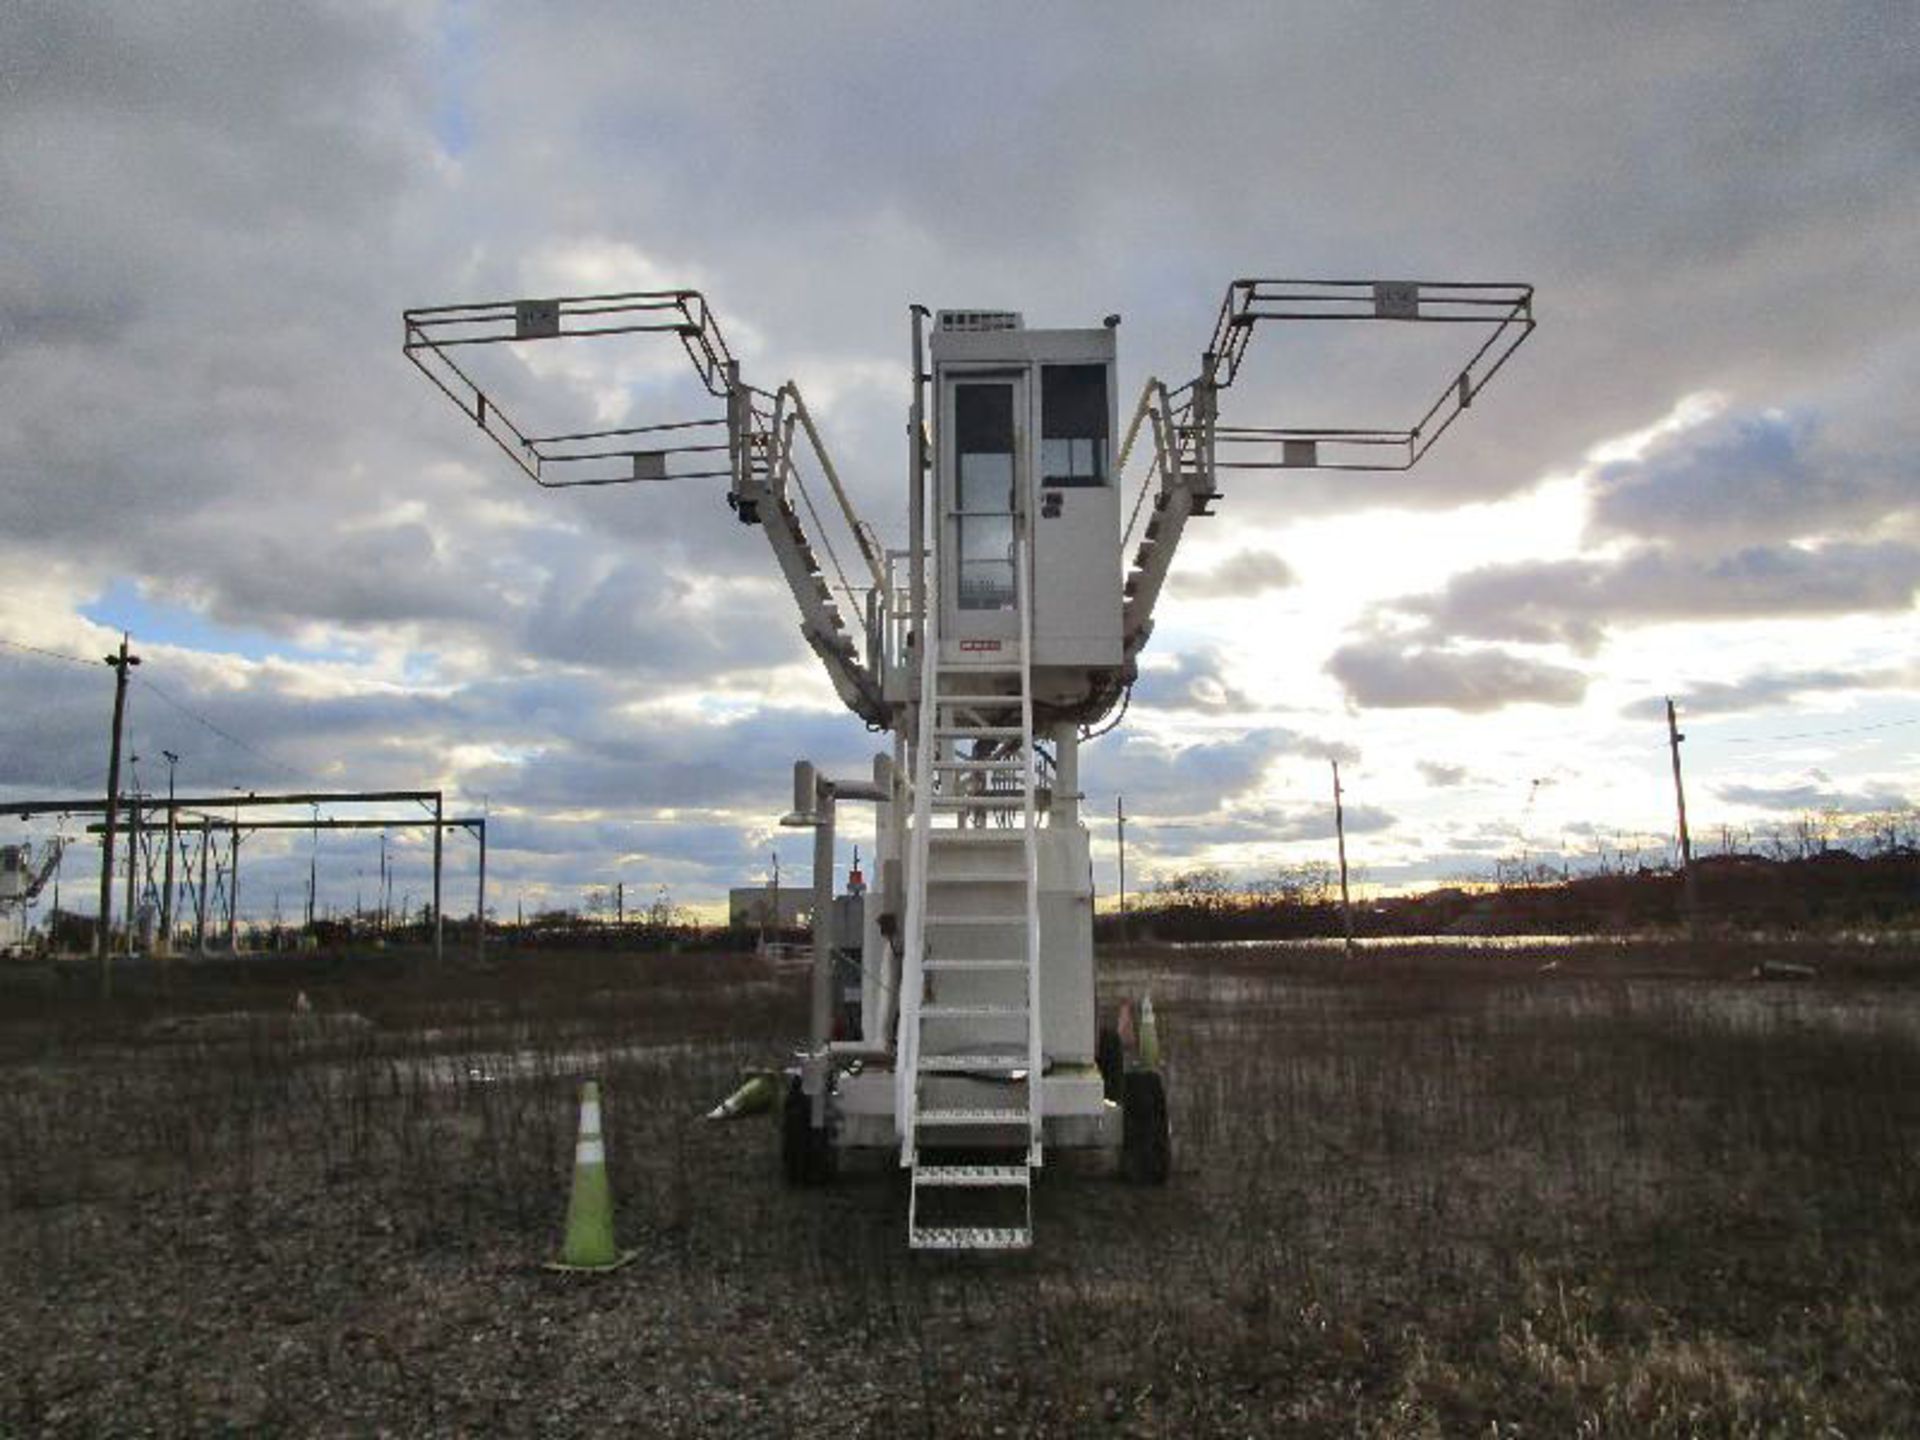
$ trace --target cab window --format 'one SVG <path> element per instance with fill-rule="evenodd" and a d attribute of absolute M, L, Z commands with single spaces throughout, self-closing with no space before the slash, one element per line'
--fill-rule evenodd
<path fill-rule="evenodd" d="M 1107 482 L 1109 441 L 1105 365 L 1044 365 L 1041 389 L 1041 482 L 1048 487 L 1100 486 Z"/>

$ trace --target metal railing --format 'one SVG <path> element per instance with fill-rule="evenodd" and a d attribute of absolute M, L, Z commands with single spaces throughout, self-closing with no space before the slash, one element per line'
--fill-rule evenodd
<path fill-rule="evenodd" d="M 896 1046 L 896 1113 L 903 1167 L 912 1165 L 918 1104 L 919 1017 L 924 975 L 927 885 L 933 812 L 937 667 L 939 649 L 938 606 L 930 603 L 920 621 L 920 666 L 917 733 L 909 779 L 913 789 L 913 830 L 910 838 L 905 936 L 901 973 L 898 1040 Z M 933 574 L 928 574 L 930 592 L 937 594 Z"/>
<path fill-rule="evenodd" d="M 1020 705 L 1023 753 L 1021 770 L 1023 795 L 1024 941 L 1027 970 L 1029 1165 L 1040 1165 L 1042 1157 L 1043 1050 L 1042 1046 L 1036 792 L 1038 778 L 1032 702 L 1032 527 L 1024 511 L 1018 523 L 1021 533 L 1017 546 L 1017 583 L 1020 593 Z"/>
<path fill-rule="evenodd" d="M 403 354 L 535 482 L 545 489 L 729 477 L 732 469 L 715 461 L 730 452 L 729 416 L 541 435 L 532 434 L 508 416 L 450 352 L 462 348 L 553 339 L 668 334 L 678 337 L 706 393 L 724 401 L 731 393 L 732 356 L 709 305 L 698 291 L 679 290 L 419 307 L 404 312 Z M 757 391 L 753 413 L 764 420 L 769 396 Z"/>
<path fill-rule="evenodd" d="M 1256 327 L 1263 321 L 1310 323 L 1369 321 L 1485 327 L 1489 332 L 1417 419 L 1404 429 L 1390 426 L 1277 427 L 1215 426 L 1211 437 L 1191 434 L 1192 423 L 1176 425 L 1175 447 L 1185 449 L 1190 441 L 1207 456 L 1209 469 L 1262 471 L 1287 469 L 1404 470 L 1411 468 L 1468 407 L 1533 330 L 1532 285 L 1518 283 L 1327 280 L 1240 279 L 1229 285 L 1207 353 L 1215 359 L 1212 389 L 1223 390 L 1234 384 Z M 1269 453 L 1252 458 L 1218 459 L 1208 439 L 1242 456 L 1266 446 Z"/>

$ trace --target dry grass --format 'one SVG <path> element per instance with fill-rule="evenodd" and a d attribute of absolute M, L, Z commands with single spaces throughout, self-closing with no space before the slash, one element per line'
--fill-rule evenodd
<path fill-rule="evenodd" d="M 0 1036 L 0 1274 L 0 1431 L 346 1430 L 958 1435 L 979 1433 L 1744 1434 L 1912 1434 L 1920 1334 L 1920 1001 L 1902 954 L 1837 951 L 1818 956 L 1832 980 L 1774 987 L 1742 979 L 1754 956 L 1633 948 L 1568 954 L 1400 953 L 1349 963 L 1294 954 L 1130 955 L 1109 968 L 1115 990 L 1154 984 L 1172 1079 L 1177 1173 L 1166 1191 L 1128 1189 L 1087 1163 L 1050 1168 L 1037 1194 L 1040 1249 L 1026 1259 L 932 1261 L 906 1254 L 898 1180 L 879 1170 L 815 1193 L 780 1186 L 770 1125 L 703 1126 L 692 1118 L 801 1028 L 803 1000 L 736 961 L 549 957 L 433 977 L 398 960 L 178 977 L 170 998 L 133 992 L 113 1011 L 13 979 Z M 621 1237 L 645 1253 L 629 1271 L 586 1281 L 542 1273 L 565 1202 L 577 1078 L 604 1075 Z M 297 1027 L 284 1018 L 299 987 L 322 1013 L 363 1013 L 363 1029 Z M 190 1019 L 235 1010 L 273 1013 L 272 1022 Z"/>

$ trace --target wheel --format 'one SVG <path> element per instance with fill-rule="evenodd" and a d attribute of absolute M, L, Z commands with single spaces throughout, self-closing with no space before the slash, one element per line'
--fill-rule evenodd
<path fill-rule="evenodd" d="M 797 1076 L 790 1080 L 781 1114 L 782 1166 L 786 1181 L 791 1185 L 804 1186 L 825 1184 L 833 1177 L 835 1158 L 827 1130 L 813 1128 L 811 1102 Z"/>
<path fill-rule="evenodd" d="M 1163 1185 L 1168 1181 L 1171 1165 L 1169 1119 L 1163 1078 L 1157 1071 L 1137 1070 L 1125 1074 L 1122 1100 L 1123 1112 L 1122 1165 L 1124 1177 L 1136 1184 Z"/>
<path fill-rule="evenodd" d="M 1102 1078 L 1105 1099 L 1116 1102 L 1121 1101 L 1125 1070 L 1124 1047 L 1117 1028 L 1107 1027 L 1100 1030 L 1097 1038 L 1095 1056 L 1097 1067 Z"/>

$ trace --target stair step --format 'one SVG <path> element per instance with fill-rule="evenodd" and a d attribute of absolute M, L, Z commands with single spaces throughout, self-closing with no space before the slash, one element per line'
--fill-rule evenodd
<path fill-rule="evenodd" d="M 917 1127 L 960 1127 L 1010 1125 L 1028 1126 L 1030 1122 L 1029 1112 L 1025 1108 L 1009 1107 L 950 1107 L 921 1109 L 916 1114 L 915 1122 Z"/>
<path fill-rule="evenodd" d="M 953 829 L 937 829 L 929 832 L 929 842 L 936 846 L 1010 845 L 1023 842 L 1024 832 L 1015 830 Z M 938 878 L 930 875 L 930 879 Z"/>
<path fill-rule="evenodd" d="M 1021 793 L 987 792 L 970 795 L 936 795 L 933 799 L 934 808 L 951 809 L 983 808 L 992 809 L 1024 808 L 1028 798 Z"/>
<path fill-rule="evenodd" d="M 920 1013 L 923 1020 L 942 1020 L 968 1018 L 1025 1018 L 1029 1013 L 1026 1004 L 948 1003 L 935 1002 L 921 1005 Z"/>
<path fill-rule="evenodd" d="M 920 1227 L 909 1231 L 910 1247 L 916 1249 L 943 1250 L 1028 1249 L 1031 1245 L 1031 1229 L 1024 1227 Z"/>
<path fill-rule="evenodd" d="M 913 1169 L 913 1184 L 923 1186 L 958 1187 L 1009 1187 L 1028 1188 L 1031 1180 L 1030 1170 L 1024 1165 L 927 1165 L 916 1163 Z"/>
<path fill-rule="evenodd" d="M 1026 972 L 1028 965 L 1024 959 L 1010 958 L 952 959 L 937 959 L 929 957 L 923 961 L 923 970 L 931 972 L 978 973 L 1001 972 Z"/>
<path fill-rule="evenodd" d="M 1027 1069 L 1027 1057 L 1023 1054 L 1007 1054 L 956 1053 L 921 1055 L 918 1061 L 918 1071 L 936 1073 L 982 1071 L 1004 1072 Z"/>
<path fill-rule="evenodd" d="M 1025 875 L 983 871 L 958 871 L 949 873 L 929 874 L 928 881 L 929 886 L 953 884 L 1024 884 Z"/>
<path fill-rule="evenodd" d="M 934 732 L 936 738 L 1021 738 L 1025 733 L 1020 726 L 958 726 L 950 725 L 936 725 Z"/>
<path fill-rule="evenodd" d="M 973 705 L 1002 708 L 1018 707 L 1024 697 L 1016 693 L 953 692 L 936 689 L 933 702 L 940 705 Z"/>
<path fill-rule="evenodd" d="M 1025 912 L 990 915 L 963 915 L 929 914 L 925 916 L 924 923 L 929 926 L 939 925 L 962 926 L 1001 925 L 1024 924 L 1027 918 Z"/>
<path fill-rule="evenodd" d="M 964 773 L 1017 771 L 1024 768 L 1028 762 L 1024 757 L 992 760 L 937 760 L 932 763 L 935 770 Z"/>

